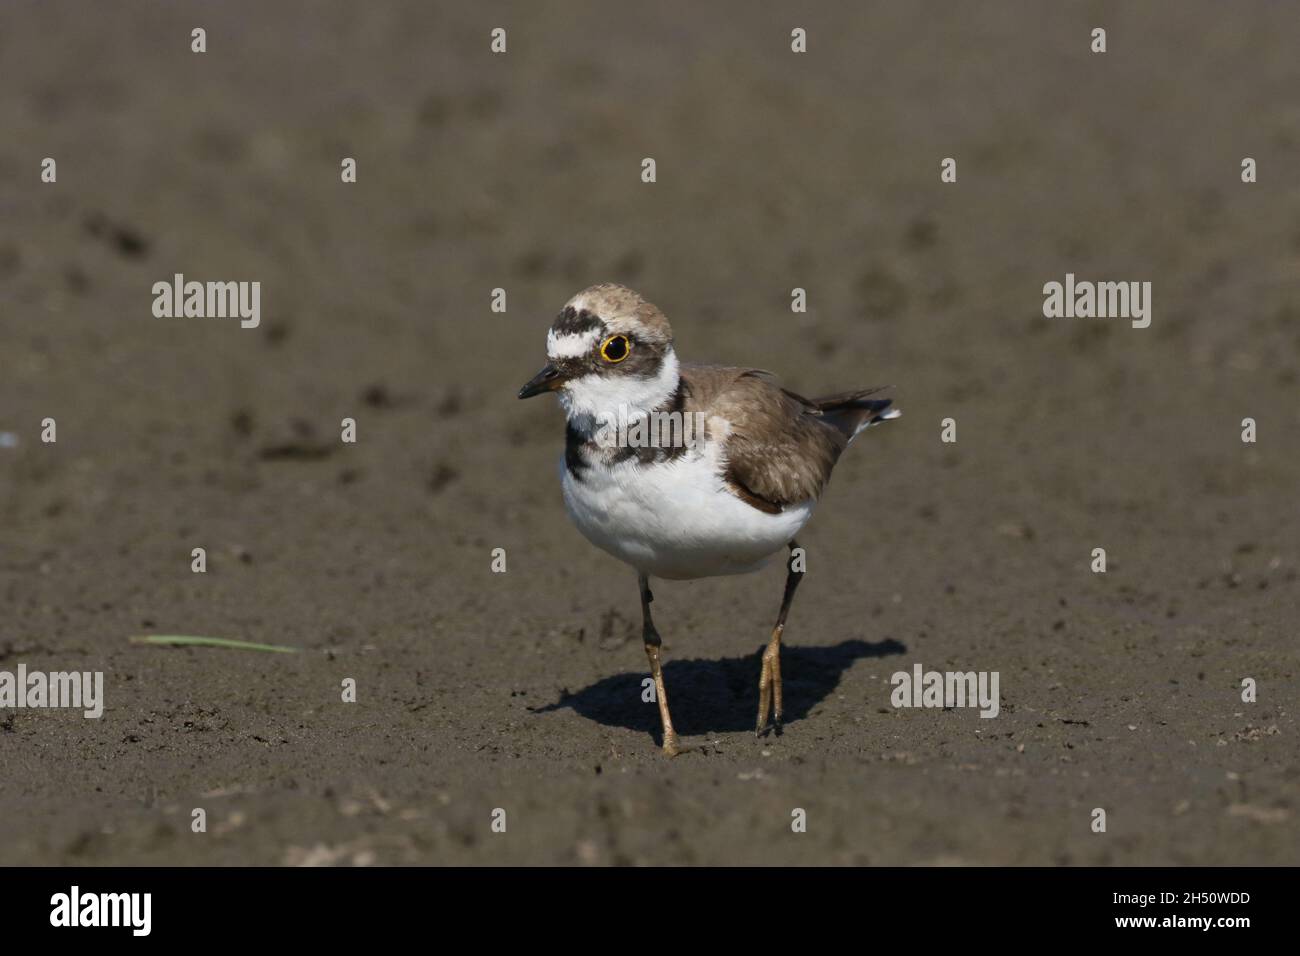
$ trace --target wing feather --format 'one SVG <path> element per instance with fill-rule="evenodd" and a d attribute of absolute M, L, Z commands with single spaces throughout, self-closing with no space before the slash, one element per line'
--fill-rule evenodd
<path fill-rule="evenodd" d="M 785 507 L 819 497 L 848 438 L 824 419 L 817 404 L 779 386 L 772 375 L 760 370 L 686 366 L 683 370 L 694 409 L 704 411 L 707 417 L 718 416 L 730 425 L 723 443 L 723 480 L 736 496 L 762 511 L 778 514 Z"/>

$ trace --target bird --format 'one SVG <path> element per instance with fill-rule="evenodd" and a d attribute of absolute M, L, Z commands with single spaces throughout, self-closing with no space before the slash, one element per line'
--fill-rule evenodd
<path fill-rule="evenodd" d="M 753 572 L 784 550 L 788 554 L 787 575 L 777 619 L 761 659 L 756 735 L 781 734 L 783 708 L 780 645 L 793 598 L 806 570 L 806 555 L 795 539 L 809 521 L 841 452 L 866 428 L 900 416 L 884 386 L 845 392 L 810 400 L 783 387 L 772 373 L 756 368 L 683 364 L 674 351 L 672 328 L 662 311 L 635 291 L 613 282 L 583 289 L 565 304 L 547 332 L 545 366 L 518 390 L 519 400 L 555 392 L 566 417 L 565 448 L 559 464 L 561 492 L 568 516 L 587 540 L 636 571 L 641 602 L 643 643 L 651 671 L 662 729 L 662 751 L 670 757 L 686 751 L 672 725 L 661 660 L 662 641 L 651 616 L 651 578 L 674 581 Z"/>

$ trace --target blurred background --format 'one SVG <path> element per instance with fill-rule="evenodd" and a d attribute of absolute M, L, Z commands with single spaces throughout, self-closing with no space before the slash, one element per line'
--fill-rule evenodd
<path fill-rule="evenodd" d="M 1295 863 L 1296 836 L 1300 269 L 1300 26 L 1290 6 L 1270 3 L 702 4 L 11 2 L 0 13 L 0 534 L 0 669 L 105 670 L 108 709 L 99 722 L 56 711 L 0 711 L 0 863 Z M 640 702 L 641 653 L 634 576 L 567 525 L 558 491 L 563 417 L 548 399 L 518 404 L 514 392 L 543 362 L 545 329 L 567 297 L 600 280 L 628 283 L 666 311 L 683 359 L 768 367 L 803 394 L 893 383 L 905 418 L 854 443 L 805 536 L 810 568 L 786 632 L 789 726 L 781 739 L 752 739 L 759 652 L 779 603 L 781 571 L 655 588 L 677 729 L 700 749 L 671 763 L 657 753 L 655 709 Z M 1001 672 L 1002 715 L 892 709 L 888 676 L 914 665 Z M 1042 286 L 1065 277 L 1153 283 L 1153 321 L 1043 318 Z M 261 321 L 152 317 L 153 282 L 186 279 L 261 281 Z M 129 645 L 142 633 L 207 635 L 293 645 L 297 656 Z M 1090 832 L 1092 808 L 1108 808 L 1109 833 Z M 1259 703 L 1241 703 L 1241 678 L 1259 681 Z M 793 807 L 809 811 L 808 833 L 789 832 Z M 206 808 L 210 832 L 190 833 L 192 808 Z M 357 444 L 338 442 L 342 418 L 357 420 Z M 490 834 L 492 809 L 508 810 L 508 833 Z M 207 548 L 208 573 L 190 572 L 193 547 Z M 940 183 L 942 158 L 957 159 L 957 183 Z M 491 574 L 491 549 L 506 549 L 508 573 Z M 1241 183 L 1242 158 L 1258 161 L 1258 183 Z M 1258 443 L 1242 444 L 1242 418 L 1257 419 Z M 40 182 L 42 158 L 57 159 L 57 183 Z M 357 159 L 357 183 L 340 182 L 342 158 Z M 807 289 L 808 313 L 790 312 L 794 287 Z M 793 28 L 807 30 L 808 53 L 790 52 Z M 1095 547 L 1107 549 L 1107 574 L 1089 571 Z M 358 681 L 358 703 L 339 702 L 346 677 Z M 507 53 L 489 51 L 494 27 L 507 30 Z M 1107 29 L 1107 53 L 1089 52 L 1096 26 Z M 642 158 L 656 159 L 657 183 L 641 183 Z M 45 417 L 57 420 L 57 444 L 40 443 Z M 952 417 L 958 442 L 940 443 L 940 420 Z M 193 28 L 206 29 L 207 53 L 190 52 Z M 489 311 L 496 287 L 507 290 L 508 312 Z"/>

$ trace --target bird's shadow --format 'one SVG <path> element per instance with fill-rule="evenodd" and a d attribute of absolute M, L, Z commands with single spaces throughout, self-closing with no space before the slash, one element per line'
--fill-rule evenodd
<path fill-rule="evenodd" d="M 762 646 L 752 655 L 711 660 L 670 660 L 663 665 L 664 680 L 675 728 L 683 736 L 713 732 L 753 731 L 755 725 Z M 843 674 L 857 659 L 905 654 L 906 646 L 890 638 L 876 643 L 853 639 L 828 647 L 782 646 L 781 659 L 785 724 L 801 720 L 837 687 Z M 564 692 L 556 703 L 530 709 L 535 713 L 547 713 L 568 708 L 601 725 L 646 731 L 657 740 L 661 731 L 658 710 L 653 702 L 645 700 L 647 672 L 620 674 L 602 679 L 576 692 Z"/>

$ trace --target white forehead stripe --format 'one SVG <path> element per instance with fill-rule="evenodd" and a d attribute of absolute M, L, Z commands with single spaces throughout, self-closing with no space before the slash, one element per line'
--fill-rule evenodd
<path fill-rule="evenodd" d="M 553 330 L 548 331 L 547 342 L 547 356 L 553 360 L 586 356 L 595 346 L 602 332 L 598 329 L 593 329 L 580 334 L 566 334 L 557 336 Z"/>

